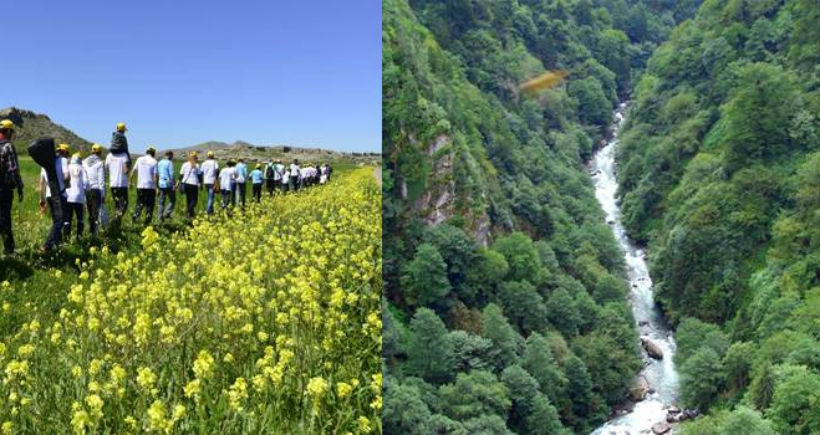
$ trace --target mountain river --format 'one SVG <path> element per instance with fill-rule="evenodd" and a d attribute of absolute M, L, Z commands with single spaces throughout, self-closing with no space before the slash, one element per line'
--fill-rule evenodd
<path fill-rule="evenodd" d="M 643 376 L 651 389 L 643 401 L 637 402 L 632 410 L 626 414 L 615 417 L 594 431 L 592 435 L 626 435 L 651 434 L 653 424 L 666 421 L 666 408 L 676 403 L 678 391 L 678 373 L 673 362 L 676 346 L 673 336 L 653 297 L 653 288 L 644 251 L 635 245 L 628 237 L 622 222 L 618 199 L 616 195 L 617 187 L 615 158 L 619 131 L 624 122 L 626 109 L 626 103 L 621 103 L 615 113 L 615 119 L 608 142 L 593 155 L 589 169 L 595 185 L 595 194 L 606 215 L 606 220 L 624 254 L 630 288 L 629 301 L 641 337 L 649 339 L 663 351 L 663 358 L 659 360 L 649 358 L 643 349 L 642 354 L 646 365 L 637 376 Z"/>

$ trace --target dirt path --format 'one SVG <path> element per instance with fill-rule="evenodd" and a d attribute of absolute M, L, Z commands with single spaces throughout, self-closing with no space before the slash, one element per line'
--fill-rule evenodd
<path fill-rule="evenodd" d="M 374 170 L 373 173 L 380 187 L 382 186 L 382 170 L 381 166 L 377 166 Z"/>

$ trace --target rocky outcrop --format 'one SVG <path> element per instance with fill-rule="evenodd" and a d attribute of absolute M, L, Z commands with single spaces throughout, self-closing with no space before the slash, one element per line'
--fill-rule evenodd
<path fill-rule="evenodd" d="M 669 423 L 677 423 L 681 422 L 698 417 L 700 413 L 697 409 L 682 409 L 674 405 L 667 409 L 666 421 Z"/>
<path fill-rule="evenodd" d="M 661 348 L 656 344 L 647 338 L 645 337 L 641 337 L 641 343 L 643 347 L 646 351 L 649 356 L 655 359 L 663 359 L 663 352 Z"/>
<path fill-rule="evenodd" d="M 83 150 L 88 150 L 92 144 L 88 141 L 80 137 L 72 131 L 53 121 L 46 115 L 14 107 L 4 109 L 0 110 L 0 119 L 9 119 L 17 125 L 14 141 L 18 146 L 26 144 L 40 137 L 53 137 L 56 143 L 66 143 L 72 146 L 72 151 Z M 116 125 L 111 124 L 111 132 Z M 107 143 L 102 145 L 107 146 Z"/>
<path fill-rule="evenodd" d="M 488 214 L 488 193 L 483 188 L 477 191 L 467 192 L 457 182 L 455 174 L 456 165 L 462 165 L 468 168 L 468 172 L 479 178 L 478 164 L 469 153 L 456 155 L 450 135 L 439 135 L 426 147 L 425 152 L 430 162 L 430 170 L 427 176 L 425 189 L 414 201 L 414 208 L 422 218 L 426 226 L 433 226 L 446 221 L 455 216 L 461 216 L 465 224 L 463 228 L 480 246 L 487 246 L 490 242 L 492 223 Z"/>

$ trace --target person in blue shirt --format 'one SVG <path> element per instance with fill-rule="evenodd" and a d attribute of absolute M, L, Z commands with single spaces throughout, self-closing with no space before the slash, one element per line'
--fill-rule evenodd
<path fill-rule="evenodd" d="M 236 185 L 238 192 L 239 197 L 239 201 L 243 210 L 245 209 L 246 197 L 246 181 L 249 175 L 247 166 L 244 162 L 245 159 L 239 158 L 236 167 Z"/>
<path fill-rule="evenodd" d="M 254 198 L 258 204 L 261 200 L 262 187 L 264 179 L 264 175 L 261 169 L 262 168 L 262 164 L 257 164 L 254 170 L 250 173 L 250 177 L 252 181 L 252 193 Z"/>
<path fill-rule="evenodd" d="M 173 158 L 173 151 L 166 151 L 164 159 L 159 162 L 157 167 L 159 196 L 158 203 L 158 220 L 161 221 L 170 217 L 176 202 L 174 177 Z M 166 204 L 166 198 L 168 203 Z"/>

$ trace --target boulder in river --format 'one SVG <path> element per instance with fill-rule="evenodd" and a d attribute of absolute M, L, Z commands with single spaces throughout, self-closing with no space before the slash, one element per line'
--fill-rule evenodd
<path fill-rule="evenodd" d="M 666 423 L 662 422 L 661 422 L 654 424 L 652 427 L 652 432 L 656 435 L 661 435 L 666 433 L 670 431 L 671 429 L 670 425 Z"/>
<path fill-rule="evenodd" d="M 630 397 L 632 401 L 636 402 L 644 400 L 647 394 L 650 387 L 649 383 L 643 375 L 638 375 L 635 379 L 634 383 L 630 390 Z"/>
<path fill-rule="evenodd" d="M 671 414 L 677 414 L 681 412 L 681 409 L 678 407 L 674 405 L 673 404 L 670 408 L 669 406 L 668 413 Z"/>
<path fill-rule="evenodd" d="M 638 322 L 638 325 L 641 327 L 649 325 L 649 322 L 646 320 L 642 320 Z"/>
<path fill-rule="evenodd" d="M 641 337 L 641 343 L 644 348 L 649 356 L 656 359 L 663 359 L 663 352 L 659 346 L 647 338 L 645 337 Z"/>

